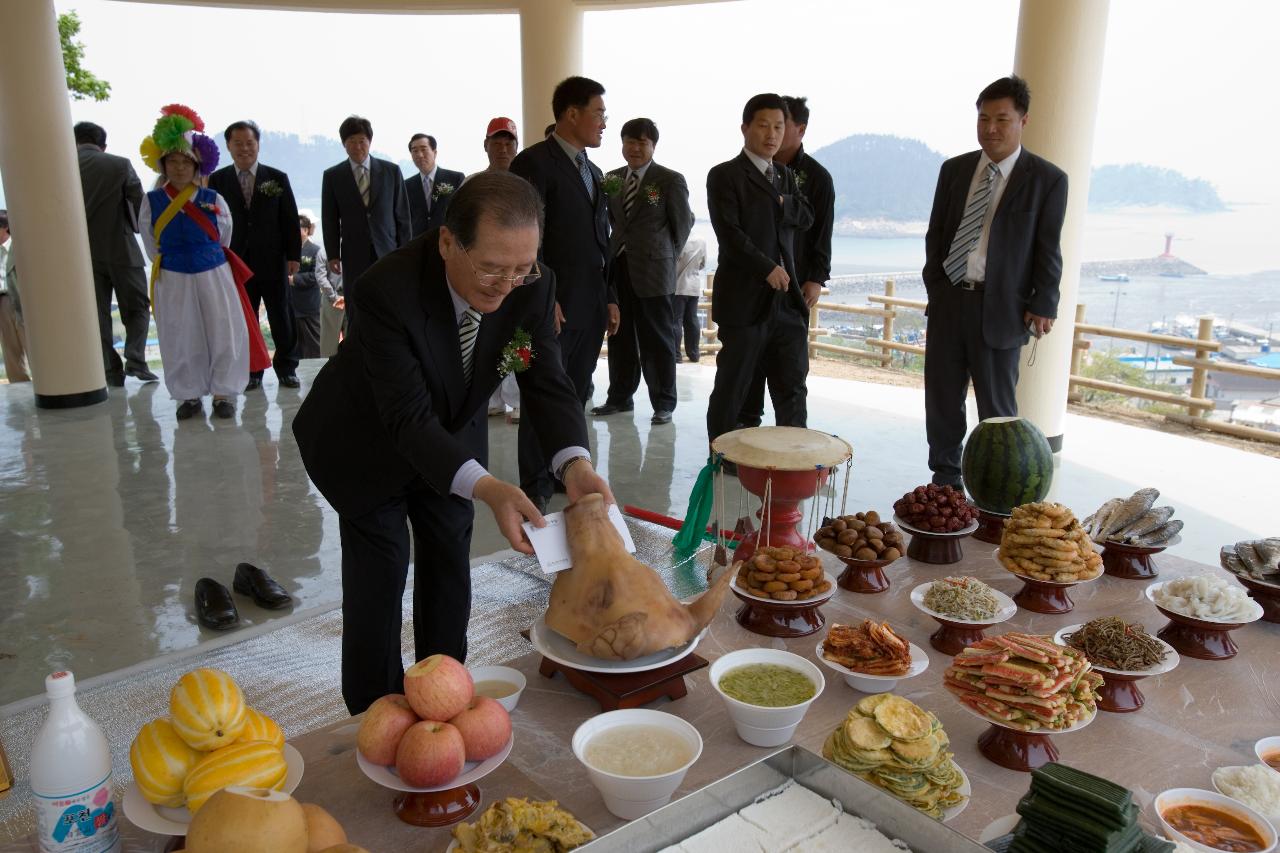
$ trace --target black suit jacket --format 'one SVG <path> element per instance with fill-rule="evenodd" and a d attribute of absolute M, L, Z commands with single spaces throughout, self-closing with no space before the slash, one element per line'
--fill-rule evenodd
<path fill-rule="evenodd" d="M 378 259 L 391 253 L 411 239 L 411 231 L 403 177 L 399 167 L 388 161 L 370 156 L 370 206 L 366 209 L 356 184 L 350 161 L 346 159 L 324 171 L 322 179 L 322 224 L 325 253 L 330 260 L 341 260 L 345 287 L 349 299 L 356 279 Z"/>
<path fill-rule="evenodd" d="M 610 291 L 605 271 L 608 242 L 607 197 L 600 185 L 603 173 L 588 159 L 595 186 L 593 199 L 588 194 L 577 167 L 554 138 L 547 138 L 521 151 L 512 162 L 510 171 L 530 181 L 542 197 L 545 209 L 545 226 L 540 258 L 557 272 L 558 282 L 557 299 L 565 316 L 565 326 L 574 329 L 604 329 L 607 324 L 607 305 L 617 301 Z"/>
<path fill-rule="evenodd" d="M 766 277 L 777 266 L 782 265 L 792 279 L 784 299 L 808 318 L 794 262 L 793 243 L 795 232 L 809 227 L 813 220 L 813 213 L 805 196 L 797 190 L 793 173 L 781 164 L 774 162 L 776 186 L 772 186 L 744 151 L 736 158 L 713 167 L 707 178 L 709 215 L 719 244 L 718 263 L 713 282 L 712 314 L 715 322 L 724 325 L 749 325 L 763 322 L 769 315 L 776 293 L 766 282 Z"/>
<path fill-rule="evenodd" d="M 624 244 L 631 286 L 640 298 L 675 294 L 675 263 L 692 228 L 693 220 L 687 185 L 681 174 L 651 161 L 646 170 L 629 217 L 625 211 L 625 180 L 630 168 L 626 167 L 610 171 L 609 175 L 617 175 L 624 181 L 623 190 L 609 197 L 608 204 L 611 225 L 609 259 L 611 263 Z M 650 187 L 657 192 L 652 201 L 649 194 Z"/>
<path fill-rule="evenodd" d="M 417 236 L 443 224 L 446 211 L 453 192 L 457 190 L 465 179 L 464 173 L 444 169 L 437 166 L 435 184 L 435 199 L 428 215 L 427 204 L 420 172 L 405 180 L 405 192 L 409 210 L 412 236 Z M 452 188 L 452 192 L 442 195 L 439 191 L 442 184 L 449 184 Z"/>
<path fill-rule="evenodd" d="M 1065 172 L 1024 148 L 1016 161 L 994 215 L 988 237 L 982 331 L 986 344 L 993 349 L 1008 349 L 1026 344 L 1028 336 L 1023 319 L 1024 311 L 1051 318 L 1056 317 L 1062 266 L 1060 239 L 1067 201 L 1068 183 Z M 942 266 L 962 217 L 969 189 L 982 152 L 974 151 L 945 161 L 940 170 L 926 240 L 926 263 L 923 270 L 931 311 L 949 310 L 959 297 Z"/>
<path fill-rule="evenodd" d="M 88 230 L 92 266 L 99 269 L 111 266 L 143 267 L 143 257 L 136 238 L 139 207 L 144 195 L 141 183 L 129 161 L 125 158 L 103 152 L 95 146 L 84 144 L 78 146 L 77 152 Z"/>
<path fill-rule="evenodd" d="M 233 164 L 216 171 L 210 176 L 209 186 L 220 194 L 228 203 L 233 223 L 231 248 L 254 271 L 254 281 L 259 287 L 268 281 L 283 289 L 287 280 L 287 261 L 300 261 L 301 241 L 297 206 L 287 175 L 278 169 L 259 163 L 256 172 L 251 205 L 246 209 L 239 181 L 238 168 Z M 281 191 L 268 195 L 262 188 L 274 183 Z"/>
<path fill-rule="evenodd" d="M 438 248 L 438 230 L 433 230 L 379 261 L 368 271 L 355 295 L 360 319 L 335 356 L 321 369 L 294 420 L 293 429 L 306 469 L 314 484 L 339 513 L 353 517 L 362 515 L 422 481 L 439 495 L 447 495 L 456 472 L 468 458 L 487 463 L 487 401 L 502 379 L 497 369 L 503 350 L 519 327 L 530 333 L 535 356 L 529 368 L 517 375 L 523 406 L 548 460 L 564 447 L 589 445 L 581 401 L 563 369 L 554 326 L 555 274 L 545 266 L 538 282 L 514 289 L 497 310 L 483 317 L 477 339 L 470 388 L 464 383 L 456 318 Z"/>
<path fill-rule="evenodd" d="M 789 166 L 799 189 L 806 197 L 813 212 L 813 223 L 801 234 L 796 234 L 794 250 L 797 277 L 801 285 L 809 281 L 824 283 L 830 278 L 835 195 L 833 180 L 829 172 L 801 147 Z"/>

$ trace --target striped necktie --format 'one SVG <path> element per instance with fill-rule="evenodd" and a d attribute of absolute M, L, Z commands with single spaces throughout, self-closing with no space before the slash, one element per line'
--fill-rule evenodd
<path fill-rule="evenodd" d="M 958 285 L 964 281 L 967 268 L 969 254 L 977 245 L 980 239 L 998 168 L 994 162 L 989 162 L 985 179 L 980 183 L 970 199 L 951 245 L 951 249 L 943 264 L 944 269 L 952 283 Z"/>
<path fill-rule="evenodd" d="M 367 167 L 361 165 L 357 167 L 357 186 L 361 196 L 364 205 L 367 209 L 370 204 L 370 184 L 369 171 Z"/>
<path fill-rule="evenodd" d="M 579 151 L 575 158 L 575 161 L 578 167 L 579 173 L 589 197 L 594 201 L 594 182 L 592 174 L 587 164 L 586 151 Z"/>
<path fill-rule="evenodd" d="M 254 176 L 252 172 L 248 170 L 242 170 L 240 173 L 240 184 L 246 209 L 250 208 L 254 187 Z"/>
<path fill-rule="evenodd" d="M 481 319 L 481 313 L 469 306 L 464 311 L 459 323 L 459 336 L 462 365 L 465 384 L 469 387 L 471 383 L 474 366 L 474 351 Z"/>
<path fill-rule="evenodd" d="M 638 192 L 638 185 L 639 177 L 637 172 L 631 171 L 628 177 L 624 193 L 624 211 L 627 216 L 631 215 Z"/>

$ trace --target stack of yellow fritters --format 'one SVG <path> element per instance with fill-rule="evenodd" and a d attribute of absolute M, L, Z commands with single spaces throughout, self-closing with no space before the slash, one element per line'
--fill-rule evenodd
<path fill-rule="evenodd" d="M 750 559 L 741 563 L 738 569 L 737 582 L 740 587 L 759 597 L 783 601 L 807 600 L 826 593 L 831 589 L 832 583 L 825 578 L 821 562 L 818 558 L 798 549 L 779 547 L 760 547 Z"/>
<path fill-rule="evenodd" d="M 887 622 L 880 623 L 867 619 L 858 627 L 837 624 L 833 624 L 823 642 L 823 655 L 825 659 L 841 665 L 854 672 L 872 675 L 893 676 L 907 674 L 911 665 L 910 645 L 895 634 Z"/>
<path fill-rule="evenodd" d="M 1058 503 L 1038 502 L 1016 507 L 1005 525 L 999 549 L 999 559 L 1006 569 L 1015 574 L 1042 581 L 1068 583 L 1094 579 L 1102 572 L 1101 556 L 1095 551 L 1086 532 L 1069 508 Z"/>
<path fill-rule="evenodd" d="M 859 701 L 828 738 L 822 750 L 825 758 L 877 785 L 931 817 L 940 820 L 945 809 L 960 804 L 965 798 L 958 792 L 964 780 L 948 749 L 949 740 L 937 718 L 908 700 L 893 694 L 873 694 Z"/>

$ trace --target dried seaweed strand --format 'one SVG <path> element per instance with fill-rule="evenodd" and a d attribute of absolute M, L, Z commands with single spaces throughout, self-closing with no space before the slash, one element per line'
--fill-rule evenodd
<path fill-rule="evenodd" d="M 1084 652 L 1088 659 L 1095 664 L 1119 671 L 1138 671 L 1148 669 L 1160 663 L 1167 655 L 1165 648 L 1156 640 L 1147 634 L 1143 625 L 1129 625 L 1118 617 L 1102 617 L 1084 624 L 1076 631 L 1063 637 L 1067 644 Z"/>

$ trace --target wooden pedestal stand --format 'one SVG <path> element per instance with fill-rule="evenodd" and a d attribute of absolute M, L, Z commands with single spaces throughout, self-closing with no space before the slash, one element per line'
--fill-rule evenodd
<path fill-rule="evenodd" d="M 1249 595 L 1262 606 L 1263 610 L 1262 620 L 1275 623 L 1280 623 L 1280 589 L 1273 585 L 1259 582 L 1249 578 L 1237 576 L 1237 580 L 1249 590 Z"/>
<path fill-rule="evenodd" d="M 684 676 L 708 666 L 708 661 L 696 654 L 689 654 L 679 660 L 656 669 L 636 673 L 610 674 L 585 671 L 562 665 L 544 657 L 539 668 L 540 675 L 550 678 L 560 672 L 573 687 L 597 701 L 602 711 L 608 711 L 641 707 L 663 696 L 674 701 L 688 695 Z"/>
<path fill-rule="evenodd" d="M 1000 545 L 1005 523 L 1011 516 L 978 509 L 978 528 L 972 535 L 974 539 L 987 543 Z"/>
<path fill-rule="evenodd" d="M 873 594 L 884 592 L 890 589 L 890 582 L 882 570 L 893 560 L 861 560 L 837 557 L 846 567 L 839 577 L 837 583 L 842 588 L 856 593 Z"/>
<path fill-rule="evenodd" d="M 1104 572 L 1109 576 L 1125 579 L 1151 579 L 1158 576 L 1158 571 L 1151 557 L 1165 550 L 1165 545 L 1149 547 L 1110 542 L 1105 542 L 1102 554 Z"/>
<path fill-rule="evenodd" d="M 481 801 L 480 789 L 474 784 L 432 793 L 399 792 L 393 802 L 394 811 L 399 819 L 412 825 L 423 827 L 440 827 L 452 825 L 466 818 L 476 811 Z"/>

